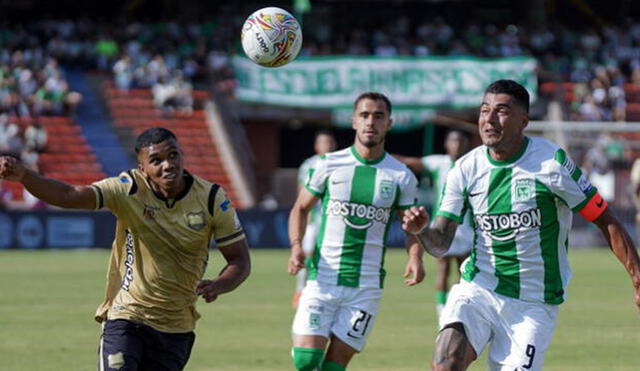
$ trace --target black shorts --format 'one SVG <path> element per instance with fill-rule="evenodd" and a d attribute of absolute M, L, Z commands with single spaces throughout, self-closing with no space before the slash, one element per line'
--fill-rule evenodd
<path fill-rule="evenodd" d="M 98 370 L 141 371 L 145 370 L 164 371 L 176 371 L 183 370 L 189 358 L 195 338 L 194 332 L 182 333 L 168 333 L 158 331 L 146 325 L 126 320 L 119 319 L 117 320 L 107 320 L 104 324 L 103 332 L 100 344 Z"/>

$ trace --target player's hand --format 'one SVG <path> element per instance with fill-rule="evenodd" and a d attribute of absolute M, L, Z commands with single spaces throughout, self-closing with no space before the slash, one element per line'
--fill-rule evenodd
<path fill-rule="evenodd" d="M 196 289 L 196 293 L 198 296 L 202 296 L 204 300 L 208 303 L 215 301 L 218 297 L 220 293 L 218 286 L 215 280 L 202 280 L 198 282 Z"/>
<path fill-rule="evenodd" d="M 297 245 L 291 247 L 291 253 L 290 257 L 288 261 L 288 274 L 295 275 L 299 271 L 305 267 L 305 260 L 306 258 L 301 246 Z"/>
<path fill-rule="evenodd" d="M 12 181 L 21 181 L 27 169 L 15 158 L 8 156 L 0 156 L 0 179 L 4 179 Z"/>
<path fill-rule="evenodd" d="M 405 269 L 403 277 L 405 278 L 405 284 L 408 286 L 413 286 L 418 284 L 423 281 L 425 275 L 425 271 L 422 259 L 415 257 L 410 257 Z"/>
<path fill-rule="evenodd" d="M 402 226 L 402 229 L 406 232 L 412 234 L 418 234 L 428 225 L 429 219 L 427 212 L 423 206 L 417 207 L 414 206 L 404 211 Z"/>

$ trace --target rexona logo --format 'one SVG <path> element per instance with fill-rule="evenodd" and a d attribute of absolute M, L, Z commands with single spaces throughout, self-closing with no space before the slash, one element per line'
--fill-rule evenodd
<path fill-rule="evenodd" d="M 518 213 L 514 213 L 495 214 L 491 215 L 485 214 L 476 215 L 475 218 L 476 225 L 482 230 L 485 235 L 494 240 L 499 241 L 507 241 L 515 238 L 518 232 L 523 229 L 539 228 L 542 224 L 541 219 L 541 213 L 539 209 L 535 208 Z"/>
<path fill-rule="evenodd" d="M 330 216 L 342 216 L 345 223 L 350 227 L 356 229 L 368 229 L 372 224 L 374 220 L 384 224 L 388 223 L 390 216 L 390 208 L 375 207 L 375 206 L 337 200 L 329 200 L 325 213 Z"/>

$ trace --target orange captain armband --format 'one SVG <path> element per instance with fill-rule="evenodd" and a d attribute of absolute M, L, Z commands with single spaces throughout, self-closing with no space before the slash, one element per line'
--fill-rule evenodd
<path fill-rule="evenodd" d="M 591 222 L 598 218 L 604 211 L 607 208 L 608 204 L 602 197 L 599 193 L 595 193 L 592 197 L 586 204 L 579 212 L 587 221 Z"/>

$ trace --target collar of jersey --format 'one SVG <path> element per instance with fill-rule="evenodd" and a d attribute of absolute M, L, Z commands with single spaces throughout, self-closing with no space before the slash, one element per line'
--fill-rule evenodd
<path fill-rule="evenodd" d="M 175 204 L 178 201 L 185 197 L 188 193 L 194 182 L 194 178 L 188 171 L 184 170 L 183 176 L 185 179 L 185 186 L 182 192 L 181 192 L 173 199 L 169 199 L 154 191 L 153 188 L 149 187 L 155 196 L 157 198 L 164 202 L 168 208 L 172 208 Z"/>
<path fill-rule="evenodd" d="M 503 166 L 511 164 L 515 162 L 521 158 L 525 152 L 528 146 L 530 139 L 525 135 L 523 143 L 520 149 L 516 154 L 509 158 L 505 160 L 500 160 L 502 161 L 492 159 L 490 155 L 488 146 L 486 149 L 486 155 L 490 163 L 496 166 Z"/>
<path fill-rule="evenodd" d="M 370 160 L 365 159 L 359 155 L 355 148 L 355 146 L 351 146 L 350 149 L 353 156 L 360 162 L 367 165 L 374 165 L 379 163 L 383 160 L 386 155 L 386 152 L 382 152 L 384 153 L 376 159 Z"/>

